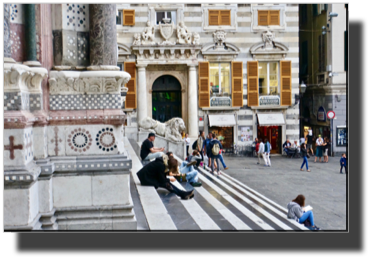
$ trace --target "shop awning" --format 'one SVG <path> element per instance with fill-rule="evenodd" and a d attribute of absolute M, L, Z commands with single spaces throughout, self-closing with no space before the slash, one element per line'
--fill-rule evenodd
<path fill-rule="evenodd" d="M 256 115 L 258 115 L 259 125 L 262 126 L 278 126 L 285 125 L 284 117 L 282 113 L 260 113 Z"/>
<path fill-rule="evenodd" d="M 212 126 L 225 127 L 235 126 L 236 125 L 235 116 L 232 114 L 228 114 L 226 115 L 208 115 L 209 119 L 209 126 L 212 127 Z"/>

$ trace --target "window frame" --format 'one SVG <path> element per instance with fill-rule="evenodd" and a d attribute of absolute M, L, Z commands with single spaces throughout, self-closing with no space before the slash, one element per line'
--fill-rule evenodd
<path fill-rule="evenodd" d="M 258 90 L 258 94 L 260 99 L 260 96 L 279 96 L 281 99 L 280 81 L 281 81 L 280 72 L 280 62 L 278 61 L 258 61 L 258 79 L 260 79 L 260 71 L 259 66 L 260 68 L 260 63 L 267 63 L 267 74 L 268 78 L 267 85 L 266 90 L 267 88 L 267 93 L 265 94 L 260 94 L 260 82 L 259 80 Z M 270 92 L 270 80 L 269 75 L 270 77 L 269 70 L 269 64 L 272 63 L 276 63 L 277 65 L 277 95 L 271 95 Z"/>
<path fill-rule="evenodd" d="M 120 24 L 118 24 L 116 23 L 117 26 L 123 26 L 123 9 L 118 9 L 118 15 L 115 17 L 119 17 L 120 15 Z"/>
<path fill-rule="evenodd" d="M 174 30 L 178 29 L 177 28 L 177 24 L 182 21 L 184 21 L 184 14 L 183 16 L 184 9 L 184 5 L 186 4 L 148 4 L 148 19 L 155 30 L 159 30 L 159 25 L 156 25 L 156 12 L 169 11 L 176 11 L 176 24 L 174 24 Z"/>
<path fill-rule="evenodd" d="M 252 13 L 251 22 L 251 31 L 255 33 L 265 30 L 285 30 L 286 26 L 286 16 L 285 12 L 287 4 L 251 4 L 251 15 Z M 275 10 L 279 10 L 279 17 L 280 25 L 258 25 L 258 11 L 262 11 L 260 10 L 269 10 L 267 11 Z"/>
<path fill-rule="evenodd" d="M 236 32 L 238 27 L 237 20 L 237 11 L 238 7 L 237 4 L 202 4 L 202 27 L 203 31 L 208 31 L 223 30 L 227 32 Z M 230 10 L 230 25 L 209 25 L 209 10 L 219 10 L 217 11 L 224 10 Z"/>

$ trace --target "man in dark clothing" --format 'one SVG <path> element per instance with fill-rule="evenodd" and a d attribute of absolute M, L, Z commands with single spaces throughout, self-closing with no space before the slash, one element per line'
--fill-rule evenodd
<path fill-rule="evenodd" d="M 340 164 L 341 168 L 340 169 L 340 173 L 342 173 L 342 170 L 344 166 L 345 172 L 346 173 L 347 173 L 347 169 L 346 168 L 347 164 L 347 160 L 346 155 L 347 154 L 343 153 L 341 158 L 340 160 Z"/>
<path fill-rule="evenodd" d="M 142 144 L 140 154 L 141 160 L 146 160 L 146 161 L 160 157 L 161 157 L 164 155 L 163 150 L 164 152 L 164 148 L 157 148 L 153 146 L 153 142 L 155 139 L 155 134 L 153 133 L 149 133 L 148 137 Z"/>
<path fill-rule="evenodd" d="M 313 139 L 312 135 L 307 135 L 307 144 L 306 146 L 307 150 L 310 150 L 312 155 L 314 155 L 312 147 Z"/>
<path fill-rule="evenodd" d="M 211 167 L 211 154 L 210 156 L 211 150 L 209 148 L 209 144 L 212 139 L 212 133 L 209 133 L 206 139 L 204 140 L 203 145 L 203 154 L 207 156 L 209 160 L 208 161 L 208 167 Z"/>
<path fill-rule="evenodd" d="M 189 199 L 193 198 L 194 194 L 193 195 L 194 190 L 190 191 L 183 191 L 179 189 L 174 185 L 170 182 L 177 180 L 174 178 L 170 179 L 166 177 L 165 172 L 166 167 L 164 161 L 164 156 L 166 160 L 166 163 L 168 158 L 165 154 L 163 157 L 158 157 L 153 161 L 146 165 L 140 170 L 136 173 L 142 185 L 147 186 L 153 186 L 157 189 L 159 187 L 167 189 L 169 192 L 174 193 L 183 199 Z"/>
<path fill-rule="evenodd" d="M 212 136 L 213 140 L 210 141 L 209 146 L 210 154 L 213 164 L 214 162 L 214 160 L 216 160 L 217 166 L 217 174 L 220 175 L 219 161 L 217 160 L 220 160 L 224 168 L 224 170 L 228 169 L 228 168 L 225 164 L 223 157 L 221 154 L 222 149 L 223 149 L 222 145 L 219 140 L 216 139 L 216 134 L 213 133 Z M 213 151 L 212 151 L 215 144 L 218 146 L 219 146 L 219 150 L 218 154 L 215 155 Z M 214 173 L 214 164 L 211 165 L 211 166 L 211 173 Z"/>

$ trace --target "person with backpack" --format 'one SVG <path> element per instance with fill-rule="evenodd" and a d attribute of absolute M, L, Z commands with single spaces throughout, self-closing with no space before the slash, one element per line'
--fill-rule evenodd
<path fill-rule="evenodd" d="M 311 230 L 320 230 L 320 228 L 316 226 L 315 227 L 313 213 L 311 210 L 306 212 L 303 211 L 303 207 L 305 206 L 305 196 L 301 194 L 295 198 L 295 199 L 288 203 L 287 208 L 288 208 L 288 212 L 287 216 L 289 219 L 293 219 L 302 224 L 302 223 Z"/>
<path fill-rule="evenodd" d="M 271 149 L 271 145 L 268 140 L 269 139 L 265 139 L 264 152 L 264 159 L 265 165 L 263 166 L 270 167 L 271 167 L 270 154 Z"/>
<path fill-rule="evenodd" d="M 208 159 L 208 167 L 211 168 L 211 157 L 210 152 L 211 154 L 211 148 L 210 150 L 209 144 L 212 139 L 212 134 L 210 131 L 206 139 L 204 140 L 203 145 L 203 155 L 207 155 Z"/>
<path fill-rule="evenodd" d="M 217 166 L 217 174 L 220 175 L 219 161 L 217 160 L 220 160 L 224 168 L 224 170 L 227 170 L 228 168 L 225 164 L 223 157 L 221 154 L 222 149 L 223 149 L 222 145 L 219 140 L 216 139 L 216 134 L 213 133 L 212 136 L 213 139 L 211 140 L 209 145 L 211 149 L 211 155 L 212 163 L 213 163 L 215 159 Z M 214 174 L 214 164 L 212 164 L 211 167 L 211 173 Z"/>

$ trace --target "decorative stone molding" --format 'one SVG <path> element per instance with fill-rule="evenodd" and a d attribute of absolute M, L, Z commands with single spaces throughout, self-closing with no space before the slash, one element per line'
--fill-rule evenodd
<path fill-rule="evenodd" d="M 118 57 L 124 57 L 125 59 L 129 59 L 129 56 L 132 54 L 131 49 L 127 46 L 123 44 L 119 43 L 118 44 Z"/>
<path fill-rule="evenodd" d="M 286 19 L 285 21 L 286 16 L 285 12 L 286 6 L 288 4 L 251 4 L 251 11 L 252 15 L 251 16 L 252 20 L 251 21 L 251 28 L 252 32 L 256 33 L 263 30 L 278 30 L 282 32 L 285 31 L 286 25 Z M 260 26 L 258 24 L 258 10 L 280 10 L 280 25 Z"/>
<path fill-rule="evenodd" d="M 41 84 L 42 80 L 47 77 L 47 70 L 44 68 L 31 68 L 27 66 L 23 65 L 15 64 L 10 65 L 12 66 L 4 66 L 4 92 L 19 92 L 42 93 Z"/>
<path fill-rule="evenodd" d="M 159 24 L 160 33 L 165 40 L 159 44 L 164 46 L 167 45 L 175 45 L 176 43 L 177 42 L 172 42 L 168 40 L 172 35 L 174 30 L 174 24 L 172 23 L 170 24 L 166 23 L 168 21 L 163 19 L 165 23 L 165 24 L 161 24 L 161 21 Z"/>
<path fill-rule="evenodd" d="M 121 71 L 86 71 L 82 72 L 72 71 L 51 71 L 49 81 L 51 95 L 58 94 L 119 94 L 127 91 L 125 84 L 130 80 L 130 76 L 128 73 Z"/>
<path fill-rule="evenodd" d="M 264 42 L 253 45 L 250 49 L 250 54 L 251 52 L 253 58 L 256 59 L 256 58 L 260 60 L 280 60 L 285 58 L 289 50 L 288 47 L 283 44 L 279 42 L 274 41 L 274 34 L 270 31 L 266 31 L 261 34 L 263 35 L 262 36 L 263 41 Z"/>
<path fill-rule="evenodd" d="M 226 37 L 227 33 L 222 30 L 218 30 L 213 33 L 213 35 L 214 43 L 210 43 L 203 46 L 201 51 L 205 59 L 211 61 L 230 61 L 234 60 L 237 56 L 239 54 L 240 50 L 237 46 L 231 43 L 226 42 Z"/>
<path fill-rule="evenodd" d="M 132 46 L 132 52 L 136 55 L 138 63 L 145 62 L 151 64 L 181 64 L 198 63 L 197 56 L 200 51 L 200 46 L 196 45 L 184 45 L 166 46 L 159 45 L 155 46 Z"/>

